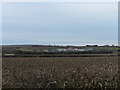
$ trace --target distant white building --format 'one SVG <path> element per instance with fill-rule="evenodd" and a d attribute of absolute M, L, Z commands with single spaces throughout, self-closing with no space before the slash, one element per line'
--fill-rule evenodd
<path fill-rule="evenodd" d="M 78 48 L 74 48 L 73 51 L 78 51 L 79 49 Z"/>
<path fill-rule="evenodd" d="M 14 56 L 16 54 L 4 54 L 4 56 Z"/>
<path fill-rule="evenodd" d="M 50 52 L 47 50 L 43 50 L 43 52 Z"/>
<path fill-rule="evenodd" d="M 56 51 L 61 52 L 65 52 L 67 50 L 65 49 L 56 49 Z"/>
<path fill-rule="evenodd" d="M 83 50 L 88 51 L 92 51 L 94 49 L 90 48 L 86 48 Z"/>
<path fill-rule="evenodd" d="M 85 49 L 78 49 L 78 51 L 85 51 Z"/>
<path fill-rule="evenodd" d="M 82 51 L 80 52 L 87 51 L 92 51 L 94 49 L 90 48 L 84 48 L 82 49 L 74 48 L 71 47 L 66 49 L 60 48 L 51 50 L 50 52 L 75 52 Z"/>
<path fill-rule="evenodd" d="M 92 51 L 94 49 L 90 48 L 85 48 L 81 49 L 78 49 L 78 51 Z"/>

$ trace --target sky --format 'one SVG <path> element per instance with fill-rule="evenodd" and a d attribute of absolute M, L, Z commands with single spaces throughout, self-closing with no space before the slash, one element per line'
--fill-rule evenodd
<path fill-rule="evenodd" d="M 2 44 L 2 6 L 0 2 L 0 44 Z"/>
<path fill-rule="evenodd" d="M 2 6 L 2 27 L 3 31 L 2 36 L 2 44 L 41 44 L 50 45 L 48 44 L 55 45 L 53 44 L 60 45 L 81 45 L 94 44 L 103 45 L 110 44 L 108 45 L 117 44 L 118 38 L 117 33 L 118 35 L 118 14 L 117 10 L 118 8 L 117 3 L 101 2 L 81 2 L 77 3 L 73 2 L 41 2 L 33 3 L 27 2 L 17 3 L 13 2 L 15 3 L 3 3 Z"/>
<path fill-rule="evenodd" d="M 0 2 L 118 2 L 120 0 L 0 0 Z"/>

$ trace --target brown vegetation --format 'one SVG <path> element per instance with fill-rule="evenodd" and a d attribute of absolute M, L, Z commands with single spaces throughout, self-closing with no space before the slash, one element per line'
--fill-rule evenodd
<path fill-rule="evenodd" d="M 22 57 L 9 57 L 7 58 L 3 58 L 3 88 L 106 88 L 117 88 L 118 86 L 117 82 L 118 80 L 118 58 L 116 57 Z"/>

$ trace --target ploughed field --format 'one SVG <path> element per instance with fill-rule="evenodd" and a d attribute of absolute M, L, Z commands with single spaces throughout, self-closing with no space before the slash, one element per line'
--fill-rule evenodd
<path fill-rule="evenodd" d="M 118 72 L 117 74 L 118 68 L 118 58 L 116 57 L 4 57 L 2 62 L 3 62 L 2 67 L 3 73 L 2 71 L 3 78 L 3 88 L 99 88 L 97 87 L 102 88 L 108 87 L 111 88 L 117 88 L 118 86 L 117 82 L 118 80 Z"/>

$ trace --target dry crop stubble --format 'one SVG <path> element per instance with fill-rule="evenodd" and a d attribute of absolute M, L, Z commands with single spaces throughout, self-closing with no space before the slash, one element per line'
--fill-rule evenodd
<path fill-rule="evenodd" d="M 3 88 L 47 88 L 97 88 L 108 87 L 113 88 L 111 87 L 117 88 L 118 74 L 118 61 L 117 57 L 18 57 L 10 57 L 8 58 L 3 58 Z"/>

